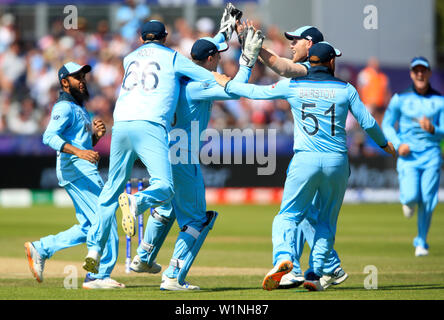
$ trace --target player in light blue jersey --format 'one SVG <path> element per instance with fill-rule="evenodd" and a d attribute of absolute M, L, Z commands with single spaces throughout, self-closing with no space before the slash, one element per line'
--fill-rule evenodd
<path fill-rule="evenodd" d="M 404 214 L 408 218 L 412 218 L 417 206 L 418 214 L 417 221 L 418 233 L 413 242 L 416 257 L 428 255 L 427 235 L 430 227 L 433 210 L 437 204 L 442 159 L 440 146 L 440 142 L 444 136 L 444 99 L 441 94 L 432 88 L 430 84 L 431 69 L 428 61 L 423 57 L 416 57 L 410 63 L 410 74 L 413 84 L 410 88 L 392 97 L 383 119 L 382 126 L 385 134 L 393 143 L 399 154 L 397 165 L 400 193 L 400 199 Z"/>
<path fill-rule="evenodd" d="M 98 200 L 98 211 L 99 222 L 93 226 L 88 234 L 88 252 L 83 267 L 88 271 L 96 270 L 105 244 L 116 219 L 115 215 L 118 205 L 122 210 L 122 224 L 124 232 L 129 236 L 135 235 L 135 218 L 149 208 L 164 205 L 168 206 L 174 194 L 171 166 L 168 156 L 168 126 L 172 122 L 179 95 L 180 87 L 179 79 L 184 76 L 194 80 L 204 80 L 211 79 L 212 75 L 209 71 L 196 65 L 182 55 L 164 45 L 167 33 L 163 23 L 153 20 L 145 23 L 141 30 L 141 40 L 143 44 L 124 58 L 123 64 L 125 72 L 120 91 L 113 115 L 114 121 L 112 136 L 108 179 Z M 148 188 L 133 195 L 122 193 L 126 182 L 130 177 L 133 165 L 136 159 L 140 159 L 147 169 L 150 178 Z M 160 266 L 156 264 L 152 268 L 153 273 L 160 272 Z"/>
<path fill-rule="evenodd" d="M 57 151 L 57 161 L 56 168 L 59 185 L 63 187 L 73 201 L 77 219 L 79 223 L 67 230 L 54 235 L 45 236 L 38 241 L 25 243 L 26 252 L 32 273 L 38 282 L 42 282 L 45 261 L 54 255 L 57 251 L 80 244 L 86 243 L 87 233 L 91 226 L 96 224 L 97 216 L 95 211 L 98 198 L 103 186 L 103 182 L 97 170 L 98 152 L 94 151 L 93 147 L 105 133 L 106 129 L 102 120 L 96 119 L 91 122 L 90 116 L 84 105 L 89 96 L 85 76 L 92 68 L 88 65 L 82 66 L 70 61 L 60 68 L 58 75 L 62 90 L 59 98 L 52 110 L 50 122 L 43 135 L 43 143 Z M 117 288 L 124 288 L 124 285 L 110 278 L 110 274 L 117 260 L 118 238 L 116 229 L 107 240 L 99 269 L 94 273 L 88 273 L 82 287 L 88 289 Z"/>
<path fill-rule="evenodd" d="M 315 27 L 311 26 L 303 26 L 293 31 L 284 33 L 285 37 L 291 41 L 290 48 L 293 54 L 292 59 L 280 57 L 269 49 L 264 47 L 261 49 L 259 59 L 275 72 L 281 76 L 289 78 L 293 78 L 305 76 L 311 67 L 308 59 L 309 49 L 315 44 L 324 40 L 323 34 Z M 301 270 L 300 261 L 306 240 L 311 249 L 313 245 L 314 235 L 316 227 L 316 218 L 318 213 L 317 196 L 313 199 L 313 205 L 309 210 L 307 216 L 297 228 L 297 233 L 294 239 L 294 245 L 296 252 L 292 271 L 283 276 L 279 285 L 279 289 L 286 289 L 300 286 L 304 281 L 306 276 L 310 276 L 312 272 L 312 256 L 310 253 L 309 262 L 309 266 L 304 275 Z M 335 279 L 332 284 L 337 285 L 343 282 L 348 278 L 348 274 L 344 271 L 340 265 L 340 260 L 335 250 L 333 250 L 332 257 L 329 261 L 329 266 L 325 266 Z"/>
<path fill-rule="evenodd" d="M 238 96 L 228 94 L 212 79 L 197 82 L 184 77 L 181 82 L 181 90 L 173 128 L 170 133 L 171 141 L 170 145 L 175 193 L 172 208 L 161 206 L 157 207 L 153 215 L 149 217 L 143 241 L 138 249 L 138 254 L 134 259 L 131 265 L 131 270 L 144 273 L 153 262 L 176 217 L 181 231 L 176 242 L 174 253 L 169 266 L 163 273 L 160 289 L 173 291 L 182 290 L 196 290 L 200 288 L 186 282 L 185 278 L 218 214 L 214 211 L 206 211 L 205 192 L 204 182 L 199 163 L 200 137 L 207 127 L 210 117 L 213 100 L 219 100 L 238 99 Z M 191 55 L 195 63 L 211 71 L 216 71 L 221 52 L 229 48 L 220 33 L 214 38 L 203 38 L 196 41 L 191 50 Z M 233 82 L 247 83 L 261 46 L 263 38 L 259 30 L 256 34 L 251 26 L 246 39 L 240 61 L 240 69 Z M 198 140 L 197 146 L 193 146 L 193 138 Z"/>
<path fill-rule="evenodd" d="M 306 77 L 281 80 L 272 86 L 259 86 L 248 84 L 233 84 L 227 77 L 220 75 L 215 78 L 230 93 L 253 99 L 286 99 L 290 104 L 294 119 L 294 155 L 288 169 L 280 211 L 274 220 L 272 230 L 274 268 L 266 275 L 262 285 L 265 290 L 277 289 L 282 276 L 291 271 L 295 254 L 295 250 L 288 239 L 293 239 L 297 227 L 306 216 L 314 197 L 318 193 L 319 208 L 314 243 L 312 248 L 314 274 L 303 283 L 308 290 L 323 290 L 335 280 L 324 268 L 331 258 L 335 237 L 337 220 L 345 192 L 349 175 L 349 169 L 346 140 L 345 122 L 349 109 L 364 130 L 386 151 L 395 156 L 393 145 L 386 140 L 379 126 L 363 105 L 355 88 L 348 83 L 334 77 L 335 59 L 341 53 L 326 42 L 320 42 L 312 46 L 309 52 L 309 59 L 312 67 Z"/>
<path fill-rule="evenodd" d="M 324 41 L 323 35 L 316 27 L 310 26 L 303 26 L 291 32 L 285 32 L 284 34 L 287 39 L 291 41 L 290 48 L 293 54 L 292 59 L 285 58 L 279 56 L 270 49 L 264 46 L 261 50 L 259 57 L 260 61 L 281 76 L 289 78 L 304 76 L 306 75 L 310 65 L 308 61 L 308 50 L 311 48 L 313 44 Z"/>

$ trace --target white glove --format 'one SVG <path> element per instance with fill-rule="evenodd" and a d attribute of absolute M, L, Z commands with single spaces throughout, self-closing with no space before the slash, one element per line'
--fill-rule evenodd
<path fill-rule="evenodd" d="M 221 19 L 219 33 L 223 33 L 226 41 L 229 41 L 235 28 L 236 20 L 240 19 L 242 15 L 242 11 L 241 11 L 236 8 L 230 3 L 228 3 L 225 8 Z"/>
<path fill-rule="evenodd" d="M 243 42 L 243 47 L 241 56 L 239 60 L 239 64 L 252 68 L 257 60 L 259 54 L 262 47 L 263 42 L 265 38 L 263 35 L 261 30 L 254 31 L 254 27 L 249 26 L 245 38 Z"/>

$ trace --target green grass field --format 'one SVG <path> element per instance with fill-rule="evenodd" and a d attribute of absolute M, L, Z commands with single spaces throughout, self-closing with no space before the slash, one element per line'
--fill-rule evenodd
<path fill-rule="evenodd" d="M 94 291 L 80 289 L 85 273 L 80 267 L 86 252 L 86 246 L 82 245 L 59 252 L 46 262 L 45 281 L 39 285 L 30 274 L 22 243 L 64 230 L 75 224 L 74 210 L 70 208 L 58 208 L 46 206 L 38 206 L 26 209 L 10 208 L 0 208 L 0 299 L 101 299 L 204 300 L 239 300 L 360 299 L 394 300 L 421 299 L 444 299 L 444 204 L 439 204 L 435 211 L 429 236 L 430 256 L 418 258 L 414 256 L 412 240 L 416 233 L 416 217 L 409 220 L 404 218 L 399 204 L 366 204 L 362 205 L 344 205 L 339 218 L 335 247 L 349 276 L 345 283 L 322 292 L 309 292 L 302 288 L 285 290 L 265 291 L 260 287 L 263 277 L 272 266 L 271 224 L 278 206 L 210 206 L 220 213 L 214 228 L 210 233 L 187 279 L 191 283 L 199 285 L 203 290 L 196 292 L 163 292 L 159 290 L 160 275 L 124 274 L 123 269 L 125 254 L 125 239 L 119 225 L 120 243 L 120 255 L 113 277 L 126 284 L 127 289 L 110 291 Z M 178 229 L 175 225 L 160 252 L 157 260 L 164 267 L 169 263 Z M 64 269 L 65 265 L 74 265 L 78 271 L 78 290 L 68 290 L 64 288 Z M 368 265 L 376 266 L 378 273 L 377 291 L 363 288 L 366 275 L 363 269 Z M 301 262 L 306 269 L 309 250 L 307 246 Z M 116 216 L 120 225 L 120 210 Z"/>

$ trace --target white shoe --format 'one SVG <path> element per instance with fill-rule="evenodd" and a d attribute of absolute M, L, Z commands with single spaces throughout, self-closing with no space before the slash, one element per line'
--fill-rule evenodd
<path fill-rule="evenodd" d="M 29 266 L 32 273 L 35 278 L 39 283 L 43 282 L 43 273 L 45 262 L 46 259 L 42 258 L 41 257 L 31 242 L 26 242 L 24 245 L 26 254 L 28 261 Z"/>
<path fill-rule="evenodd" d="M 262 286 L 264 290 L 272 290 L 278 288 L 280 282 L 283 276 L 288 273 L 293 269 L 293 265 L 291 261 L 287 260 L 284 260 L 279 263 L 272 269 L 268 272 L 263 281 Z"/>
<path fill-rule="evenodd" d="M 92 273 L 97 274 L 100 262 L 100 256 L 98 252 L 93 250 L 89 250 L 87 255 L 82 266 L 84 270 L 85 270 Z"/>
<path fill-rule="evenodd" d="M 293 272 L 289 272 L 283 276 L 279 284 L 278 289 L 283 289 L 294 288 L 299 286 L 303 284 L 305 280 L 303 274 L 297 274 Z"/>
<path fill-rule="evenodd" d="M 136 230 L 135 230 L 137 206 L 137 203 L 134 195 L 128 194 L 123 192 L 118 199 L 119 205 L 122 211 L 122 224 L 123 230 L 127 236 L 132 237 L 135 235 Z"/>
<path fill-rule="evenodd" d="M 340 267 L 338 267 L 333 273 L 332 275 L 323 275 L 320 279 L 320 283 L 324 289 L 328 288 L 331 285 L 338 285 L 345 281 L 348 277 L 348 274 Z"/>
<path fill-rule="evenodd" d="M 116 281 L 116 280 L 109 278 L 110 277 L 103 279 L 94 279 L 90 278 L 87 276 L 82 286 L 85 289 L 121 289 L 125 288 L 125 285 Z"/>
<path fill-rule="evenodd" d="M 135 272 L 140 273 L 146 273 L 155 274 L 160 272 L 162 268 L 161 265 L 158 264 L 154 261 L 151 267 L 145 262 L 142 261 L 138 255 L 136 255 L 132 261 L 130 265 L 130 269 Z"/>
<path fill-rule="evenodd" d="M 192 285 L 185 281 L 182 285 L 178 283 L 177 278 L 168 278 L 167 276 L 163 275 L 162 276 L 162 281 L 160 286 L 160 290 L 173 291 L 185 291 L 200 290 L 199 286 Z"/>
<path fill-rule="evenodd" d="M 423 256 L 427 256 L 429 252 L 428 251 L 427 249 L 421 246 L 417 246 L 415 250 L 415 255 L 416 257 Z"/>
<path fill-rule="evenodd" d="M 413 216 L 415 212 L 415 206 L 404 205 L 403 203 L 402 207 L 403 213 L 406 218 L 410 218 L 413 217 Z"/>
<path fill-rule="evenodd" d="M 303 284 L 304 288 L 308 289 L 310 291 L 323 291 L 324 289 L 320 281 L 321 277 L 317 276 L 314 272 L 310 272 L 310 273 L 306 275 L 306 279 L 304 283 Z"/>

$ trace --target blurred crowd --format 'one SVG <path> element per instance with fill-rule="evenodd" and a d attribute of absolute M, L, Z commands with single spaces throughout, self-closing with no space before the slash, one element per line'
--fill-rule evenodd
<path fill-rule="evenodd" d="M 164 20 L 162 16 L 151 14 L 149 6 L 128 1 L 117 10 L 115 19 L 119 25 L 118 32 L 111 32 L 107 19 L 95 22 L 96 28 L 91 28 L 86 20 L 79 16 L 77 29 L 65 29 L 62 20 L 55 20 L 50 27 L 50 33 L 34 42 L 24 41 L 17 27 L 16 18 L 10 13 L 0 13 L 0 134 L 41 134 L 46 128 L 52 108 L 58 98 L 60 87 L 57 76 L 57 72 L 61 65 L 68 61 L 92 65 L 92 71 L 87 77 L 90 99 L 87 103 L 88 110 L 95 116 L 101 117 L 107 125 L 109 135 L 113 122 L 112 114 L 123 76 L 122 58 L 140 45 L 138 31 L 141 24 L 148 19 Z M 215 102 L 209 126 L 216 129 L 233 128 L 274 128 L 280 133 L 293 135 L 293 120 L 289 105 L 285 100 L 263 101 L 243 99 L 221 102 Z M 189 53 L 194 41 L 203 36 L 214 36 L 218 29 L 218 23 L 209 18 L 200 18 L 194 26 L 190 26 L 182 17 L 170 24 L 166 23 L 168 34 L 166 45 L 189 57 Z M 375 101 L 363 101 L 380 122 L 390 96 L 387 78 L 379 75 L 377 61 L 373 60 L 358 76 L 356 83 L 362 97 L 373 97 L 376 91 L 386 91 Z M 283 31 L 274 26 L 262 27 L 259 21 L 254 21 L 255 26 L 262 29 L 266 35 L 265 45 L 281 56 L 290 57 L 289 41 L 283 36 Z M 219 71 L 234 77 L 238 69 L 238 59 L 241 53 L 237 37 L 234 33 L 229 45 L 229 50 L 223 53 Z M 350 152 L 354 155 L 371 155 L 376 152 L 366 147 L 364 134 L 350 116 L 347 127 L 351 135 Z M 271 84 L 279 80 L 279 76 L 258 62 L 254 68 L 249 82 L 264 85 Z M 348 81 L 353 80 L 346 72 L 342 74 Z M 380 84 L 375 86 L 375 81 Z"/>

